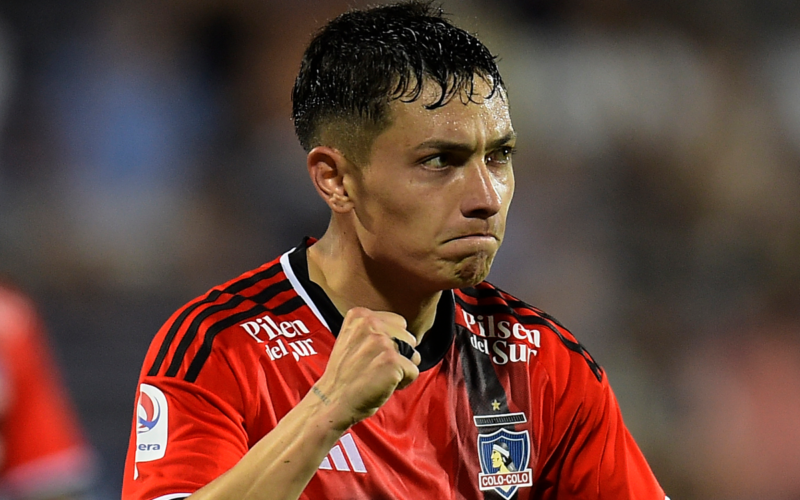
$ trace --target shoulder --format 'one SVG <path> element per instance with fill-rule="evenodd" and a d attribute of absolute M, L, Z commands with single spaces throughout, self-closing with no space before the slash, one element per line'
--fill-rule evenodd
<path fill-rule="evenodd" d="M 483 282 L 473 287 L 458 289 L 454 291 L 456 306 L 456 321 L 476 335 L 487 337 L 487 341 L 494 342 L 498 339 L 508 342 L 517 342 L 524 341 L 531 344 L 538 363 L 542 363 L 550 373 L 576 369 L 586 372 L 586 368 L 600 382 L 603 378 L 603 370 L 591 355 L 569 330 L 552 316 L 487 282 Z"/>
<path fill-rule="evenodd" d="M 174 312 L 161 328 L 152 342 L 141 375 L 177 377 L 193 383 L 212 354 L 231 347 L 225 340 L 225 332 L 236 326 L 249 321 L 254 321 L 268 313 L 278 316 L 289 314 L 302 306 L 304 302 L 295 291 L 278 258 L 211 289 L 204 294 L 190 301 Z"/>

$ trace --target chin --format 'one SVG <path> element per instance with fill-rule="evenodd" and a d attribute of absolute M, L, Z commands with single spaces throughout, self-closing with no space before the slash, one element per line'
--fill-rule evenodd
<path fill-rule="evenodd" d="M 489 273 L 494 256 L 494 253 L 484 252 L 479 252 L 457 263 L 454 275 L 455 281 L 458 283 L 452 288 L 457 288 L 473 286 L 485 280 Z"/>

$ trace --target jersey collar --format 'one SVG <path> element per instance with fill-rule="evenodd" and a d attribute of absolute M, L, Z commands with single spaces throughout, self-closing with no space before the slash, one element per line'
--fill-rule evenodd
<path fill-rule="evenodd" d="M 298 285 L 303 288 L 301 295 L 311 300 L 312 309 L 316 309 L 324 323 L 328 326 L 334 336 L 338 336 L 343 322 L 343 318 L 323 289 L 309 279 L 306 249 L 317 240 L 306 237 L 303 242 L 288 253 L 288 258 L 284 260 L 289 265 Z M 435 321 L 431 328 L 424 336 L 417 349 L 421 356 L 420 371 L 424 371 L 430 369 L 441 361 L 453 342 L 455 331 L 455 306 L 452 290 L 444 290 L 438 303 Z"/>

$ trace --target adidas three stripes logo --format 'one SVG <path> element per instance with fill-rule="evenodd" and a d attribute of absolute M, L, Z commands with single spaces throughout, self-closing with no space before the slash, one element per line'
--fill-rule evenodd
<path fill-rule="evenodd" d="M 327 456 L 323 460 L 318 469 L 326 470 L 351 471 L 362 473 L 367 472 L 361 456 L 357 448 L 354 440 L 349 432 L 339 439 L 339 444 L 334 445 Z"/>

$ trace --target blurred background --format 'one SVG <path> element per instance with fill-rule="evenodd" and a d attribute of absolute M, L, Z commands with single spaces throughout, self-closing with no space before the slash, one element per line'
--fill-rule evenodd
<path fill-rule="evenodd" d="M 489 280 L 554 315 L 570 328 L 606 369 L 628 425 L 672 499 L 789 500 L 800 499 L 800 3 L 786 0 L 473 0 L 444 2 L 445 11 L 499 54 L 521 148 L 515 160 L 517 187 L 506 240 Z M 118 499 L 139 368 L 151 337 L 177 307 L 217 284 L 273 258 L 309 235 L 322 235 L 328 211 L 310 186 L 290 118 L 290 90 L 305 43 L 316 28 L 348 7 L 365 5 L 356 0 L 177 0 L 173 1 L 1 0 L 0 15 L 0 273 L 16 281 L 39 305 L 59 367 L 97 457 L 95 499 Z"/>

